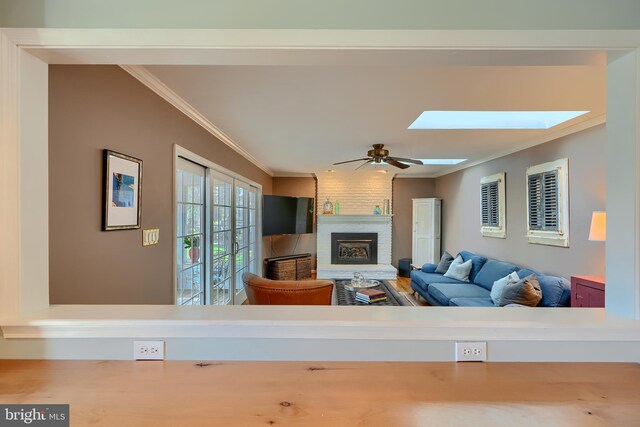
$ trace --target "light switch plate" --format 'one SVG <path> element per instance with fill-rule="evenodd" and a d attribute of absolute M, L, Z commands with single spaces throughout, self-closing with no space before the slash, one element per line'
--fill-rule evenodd
<path fill-rule="evenodd" d="M 159 229 L 155 228 L 157 229 L 144 229 L 143 232 L 143 246 L 146 246 L 155 245 L 159 243 Z"/>

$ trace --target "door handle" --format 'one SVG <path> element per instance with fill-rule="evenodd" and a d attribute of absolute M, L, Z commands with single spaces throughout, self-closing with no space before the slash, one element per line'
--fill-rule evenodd
<path fill-rule="evenodd" d="M 236 240 L 234 243 L 234 254 L 237 254 L 239 251 L 239 244 Z"/>

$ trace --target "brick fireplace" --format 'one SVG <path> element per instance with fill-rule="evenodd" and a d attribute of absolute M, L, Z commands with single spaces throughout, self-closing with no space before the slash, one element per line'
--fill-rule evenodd
<path fill-rule="evenodd" d="M 318 215 L 317 234 L 317 278 L 352 278 L 354 272 L 362 272 L 366 278 L 379 279 L 395 279 L 398 271 L 391 264 L 392 217 L 388 215 Z M 335 262 L 336 258 L 332 260 L 332 247 L 335 256 L 339 241 L 342 241 L 345 253 L 350 252 L 347 256 L 354 258 L 349 262 Z M 377 259 L 373 262 L 367 258 L 375 251 Z M 375 248 L 372 246 L 375 240 Z M 376 239 L 371 238 L 375 235 Z"/>
<path fill-rule="evenodd" d="M 385 199 L 392 200 L 392 173 L 382 174 L 374 170 L 342 171 L 334 172 L 322 171 L 315 173 L 318 180 L 317 201 L 320 208 L 327 198 L 334 203 L 339 199 L 340 207 L 339 214 L 323 215 L 319 208 L 317 218 L 317 278 L 352 278 L 354 272 L 362 272 L 366 278 L 377 279 L 395 279 L 398 271 L 391 265 L 392 255 L 392 215 L 372 215 L 375 205 L 382 207 Z M 338 256 L 341 247 L 343 256 Z M 342 240 L 342 246 L 337 242 Z"/>

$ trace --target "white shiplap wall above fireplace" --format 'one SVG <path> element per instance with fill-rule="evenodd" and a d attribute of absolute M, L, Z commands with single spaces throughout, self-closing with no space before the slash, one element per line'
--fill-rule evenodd
<path fill-rule="evenodd" d="M 392 187 L 393 173 L 382 173 L 370 170 L 354 171 L 316 172 L 318 183 L 318 213 L 322 214 L 323 203 L 328 199 L 335 204 L 337 199 L 340 204 L 340 215 L 370 215 L 377 204 L 382 210 L 384 199 L 392 200 Z"/>
<path fill-rule="evenodd" d="M 340 171 L 315 173 L 318 181 L 317 261 L 317 278 L 351 278 L 356 271 L 362 272 L 367 278 L 382 279 L 395 279 L 398 271 L 391 265 L 392 235 L 392 215 L 372 215 L 376 204 L 382 209 L 384 205 L 384 200 L 388 199 L 391 207 L 393 174 L 386 174 L 370 171 Z M 331 233 L 346 233 L 378 233 L 378 265 L 331 265 Z M 338 200 L 340 204 L 340 215 L 322 215 L 323 203 L 328 199 L 335 204 Z"/>

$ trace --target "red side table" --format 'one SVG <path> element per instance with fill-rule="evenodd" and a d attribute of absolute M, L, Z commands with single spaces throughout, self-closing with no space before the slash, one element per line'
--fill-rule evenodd
<path fill-rule="evenodd" d="M 598 276 L 571 276 L 571 307 L 578 307 L 603 308 L 605 305 L 605 278 Z"/>

